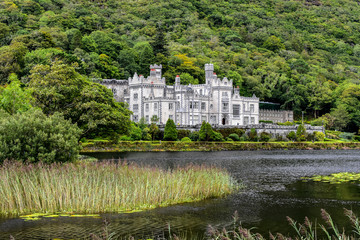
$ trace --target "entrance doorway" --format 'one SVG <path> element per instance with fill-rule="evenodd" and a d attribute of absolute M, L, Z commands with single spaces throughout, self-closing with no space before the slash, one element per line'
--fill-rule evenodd
<path fill-rule="evenodd" d="M 226 123 L 226 119 L 224 118 L 222 118 L 222 125 L 225 125 Z"/>

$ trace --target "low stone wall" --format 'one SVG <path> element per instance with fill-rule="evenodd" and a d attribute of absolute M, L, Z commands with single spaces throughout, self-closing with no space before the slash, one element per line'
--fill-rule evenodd
<path fill-rule="evenodd" d="M 266 132 L 272 134 L 274 138 L 277 135 L 286 136 L 289 132 L 293 131 L 296 132 L 299 125 L 294 125 L 288 126 L 273 124 L 263 123 L 259 123 L 261 124 L 245 125 L 213 125 L 211 126 L 215 129 L 225 129 L 236 128 L 243 129 L 247 132 L 248 132 L 253 128 L 258 132 L 256 133 Z M 325 133 L 325 131 L 324 127 L 320 126 L 313 126 L 305 124 L 306 131 L 309 133 L 312 133 L 316 131 Z M 199 131 L 201 126 L 201 125 L 190 126 L 186 126 L 182 125 L 183 126 L 177 126 L 177 130 L 182 130 Z M 165 125 L 160 125 L 159 129 L 164 131 Z"/>

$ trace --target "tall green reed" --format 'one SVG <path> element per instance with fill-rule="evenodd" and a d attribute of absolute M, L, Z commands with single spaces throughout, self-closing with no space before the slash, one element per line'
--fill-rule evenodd
<path fill-rule="evenodd" d="M 0 215 L 17 215 L 31 213 L 46 213 L 65 212 L 88 213 L 117 212 L 140 209 L 147 209 L 190 201 L 195 201 L 215 197 L 220 197 L 228 194 L 239 187 L 226 171 L 213 167 L 190 165 L 186 167 L 168 170 L 152 167 L 142 167 L 134 164 L 109 162 L 53 164 L 49 165 L 41 164 L 26 164 L 5 162 L 0 168 Z"/>

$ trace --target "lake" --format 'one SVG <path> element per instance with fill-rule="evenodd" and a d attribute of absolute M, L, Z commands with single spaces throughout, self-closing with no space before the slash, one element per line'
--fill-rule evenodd
<path fill-rule="evenodd" d="M 206 231 L 208 224 L 218 228 L 233 226 L 232 214 L 237 211 L 239 215 L 239 219 L 244 227 L 257 227 L 252 231 L 259 232 L 268 238 L 268 232 L 293 233 L 286 220 L 287 215 L 299 222 L 303 222 L 305 216 L 321 223 L 320 208 L 326 209 L 340 227 L 349 225 L 347 219 L 343 213 L 344 206 L 360 215 L 360 183 L 345 183 L 332 185 L 328 183 L 312 182 L 304 182 L 299 178 L 318 174 L 325 175 L 338 172 L 360 172 L 360 150 L 278 150 L 274 151 L 236 151 L 214 152 L 161 152 L 103 153 L 94 153 L 88 154 L 102 161 L 124 159 L 129 162 L 135 162 L 141 165 L 149 165 L 169 169 L 191 163 L 213 165 L 227 169 L 238 181 L 244 183 L 246 188 L 223 199 L 211 199 L 194 203 L 188 203 L 136 213 L 122 214 L 101 214 L 102 219 L 92 218 L 72 218 L 68 217 L 46 218 L 36 221 L 27 222 L 21 219 L 0 219 L 0 239 L 9 239 L 10 234 L 17 239 L 45 239 L 56 238 L 71 239 L 88 237 L 90 233 L 101 233 L 103 226 L 103 218 L 108 219 L 110 232 L 115 232 L 117 237 L 121 237 L 131 235 L 140 238 L 148 236 L 154 236 L 161 238 L 168 233 L 168 223 L 172 232 L 178 234 L 186 234 L 192 238 L 201 238 Z"/>

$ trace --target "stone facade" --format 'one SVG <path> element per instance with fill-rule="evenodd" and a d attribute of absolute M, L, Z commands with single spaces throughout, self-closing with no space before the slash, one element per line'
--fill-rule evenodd
<path fill-rule="evenodd" d="M 256 96 L 248 97 L 240 96 L 239 89 L 233 87 L 233 81 L 226 78 L 220 79 L 214 72 L 214 68 L 213 64 L 205 64 L 205 73 L 206 83 L 195 85 L 182 85 L 180 77 L 176 76 L 174 86 L 166 85 L 165 78 L 161 77 L 162 65 L 150 65 L 150 75 L 146 78 L 135 73 L 133 77 L 126 80 L 104 79 L 102 84 L 109 88 L 113 91 L 116 100 L 128 103 L 130 109 L 133 113 L 132 120 L 136 122 L 141 118 L 145 118 L 146 122 L 150 123 L 152 116 L 157 116 L 159 120 L 158 124 L 164 124 L 169 118 L 174 120 L 177 125 L 188 125 L 192 126 L 200 124 L 204 121 L 208 122 L 214 125 L 238 125 L 259 124 L 259 100 Z"/>
<path fill-rule="evenodd" d="M 289 121 L 289 122 L 293 122 L 293 111 L 281 110 L 276 110 L 260 109 L 259 112 L 259 120 L 270 121 L 271 121 L 274 123 L 283 123 Z"/>

